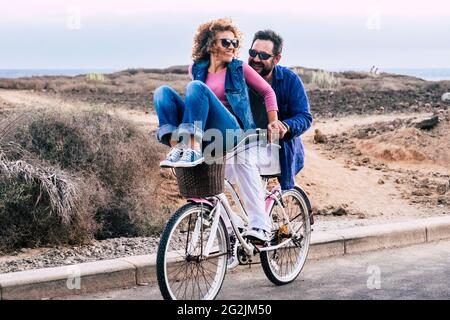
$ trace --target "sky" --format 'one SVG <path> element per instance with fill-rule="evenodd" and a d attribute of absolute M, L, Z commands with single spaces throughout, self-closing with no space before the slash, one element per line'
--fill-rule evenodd
<path fill-rule="evenodd" d="M 244 40 L 240 58 L 246 61 L 253 34 L 258 30 L 269 28 L 281 34 L 285 41 L 282 64 L 289 66 L 301 66 L 331 69 L 369 69 L 374 65 L 380 68 L 450 68 L 450 42 L 448 36 L 450 29 L 450 3 L 446 0 L 408 1 L 404 0 L 388 1 L 344 0 L 340 1 L 248 0 L 76 0 L 69 1 L 58 0 L 0 0 L 0 69 L 80 69 L 95 68 L 118 69 L 142 67 L 159 68 L 190 63 L 193 36 L 199 24 L 220 17 L 231 17 L 244 34 Z"/>

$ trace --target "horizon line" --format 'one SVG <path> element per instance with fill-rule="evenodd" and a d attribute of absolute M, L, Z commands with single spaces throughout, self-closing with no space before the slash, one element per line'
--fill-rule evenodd
<path fill-rule="evenodd" d="M 119 71 L 133 69 L 168 69 L 174 67 L 182 67 L 190 65 L 188 64 L 172 64 L 174 65 L 159 67 L 146 67 L 148 66 L 137 67 L 131 66 L 133 67 L 59 67 L 55 68 L 53 67 L 49 67 L 15 68 L 4 68 L 0 67 L 0 70 L 8 70 L 12 71 L 25 70 L 91 70 L 89 69 L 98 70 L 117 70 Z M 369 68 L 373 66 L 360 67 L 362 66 L 355 66 L 339 67 L 335 66 L 323 67 L 312 66 L 296 65 L 291 65 L 287 66 L 282 64 L 281 65 L 291 68 L 298 67 L 310 69 L 342 69 L 359 70 Z M 416 67 L 412 66 L 408 67 L 392 67 L 394 66 L 383 67 L 376 65 L 372 65 L 380 69 L 406 69 L 426 70 L 435 69 L 450 69 L 450 66 L 436 67 L 438 66 L 422 67 Z"/>

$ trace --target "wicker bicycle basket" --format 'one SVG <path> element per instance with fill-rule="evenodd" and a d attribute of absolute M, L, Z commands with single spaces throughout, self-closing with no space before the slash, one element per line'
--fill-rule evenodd
<path fill-rule="evenodd" d="M 204 197 L 213 196 L 222 193 L 224 189 L 224 179 L 225 159 L 219 163 L 215 162 L 210 164 L 203 163 L 194 167 L 186 168 L 175 168 L 175 171 L 181 196 L 188 198 L 193 197 Z"/>

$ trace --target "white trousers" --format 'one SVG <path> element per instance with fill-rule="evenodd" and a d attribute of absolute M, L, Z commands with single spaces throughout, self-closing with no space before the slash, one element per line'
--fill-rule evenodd
<path fill-rule="evenodd" d="M 273 147 L 265 147 L 257 146 L 256 143 L 246 147 L 245 151 L 238 152 L 235 156 L 230 159 L 228 157 L 225 167 L 225 178 L 232 184 L 236 184 L 239 189 L 240 197 L 243 202 L 244 207 L 249 217 L 249 227 L 262 229 L 268 232 L 271 232 L 271 222 L 268 215 L 265 211 L 265 192 L 260 175 L 269 173 L 273 174 L 279 172 L 278 152 L 274 152 Z"/>

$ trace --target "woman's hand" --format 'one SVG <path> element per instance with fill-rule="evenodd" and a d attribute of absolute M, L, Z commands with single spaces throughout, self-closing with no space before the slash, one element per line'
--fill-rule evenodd
<path fill-rule="evenodd" d="M 282 139 L 287 132 L 288 130 L 286 126 L 280 121 L 276 120 L 271 122 L 268 125 L 268 142 L 272 144 L 272 141 L 276 141 Z"/>
<path fill-rule="evenodd" d="M 267 113 L 268 117 L 268 143 L 272 143 L 272 141 L 282 139 L 286 133 L 287 132 L 287 128 L 282 122 L 278 120 L 278 115 L 277 111 L 271 111 Z"/>

